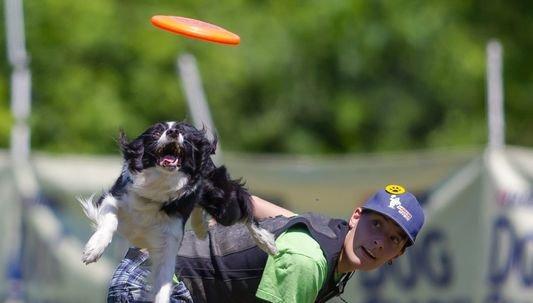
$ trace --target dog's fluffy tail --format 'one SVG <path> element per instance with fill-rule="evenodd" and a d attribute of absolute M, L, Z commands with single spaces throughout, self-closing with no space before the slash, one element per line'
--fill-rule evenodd
<path fill-rule="evenodd" d="M 87 217 L 91 220 L 91 225 L 95 230 L 98 225 L 98 217 L 99 211 L 98 204 L 98 200 L 94 200 L 94 194 L 89 197 L 90 198 L 76 197 L 77 201 L 78 200 L 82 207 L 83 211 Z"/>
<path fill-rule="evenodd" d="M 278 251 L 277 247 L 276 247 L 274 235 L 268 231 L 260 227 L 253 221 L 247 221 L 246 225 L 249 231 L 257 245 L 264 251 L 271 255 L 276 255 Z"/>

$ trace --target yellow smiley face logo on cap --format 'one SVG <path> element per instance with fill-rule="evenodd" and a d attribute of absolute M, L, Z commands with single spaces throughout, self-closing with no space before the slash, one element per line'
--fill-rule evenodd
<path fill-rule="evenodd" d="M 390 194 L 402 194 L 406 192 L 405 188 L 399 185 L 391 184 L 392 185 L 388 185 L 385 187 L 385 191 Z"/>

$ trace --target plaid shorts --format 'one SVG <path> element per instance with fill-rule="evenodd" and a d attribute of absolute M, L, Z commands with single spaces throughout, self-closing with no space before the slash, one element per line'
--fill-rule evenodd
<path fill-rule="evenodd" d="M 114 273 L 110 283 L 107 299 L 107 303 L 131 303 L 152 302 L 151 287 L 147 282 L 150 271 L 150 261 L 147 254 L 136 248 L 130 248 Z M 173 283 L 173 288 L 170 300 L 171 303 L 193 303 L 190 293 L 183 282 Z"/>

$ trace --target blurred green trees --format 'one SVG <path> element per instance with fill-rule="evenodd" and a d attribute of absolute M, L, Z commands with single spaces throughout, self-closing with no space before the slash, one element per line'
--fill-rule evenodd
<path fill-rule="evenodd" d="M 200 66 L 205 89 L 225 149 L 257 152 L 330 153 L 412 149 L 437 147 L 482 145 L 486 142 L 485 85 L 485 45 L 490 38 L 499 38 L 504 47 L 505 93 L 508 144 L 533 146 L 533 107 L 530 102 L 533 91 L 533 65 L 529 53 L 533 48 L 532 1 L 347 1 L 334 0 L 280 1 L 211 1 L 25 0 L 25 9 L 27 44 L 31 59 L 33 85 L 32 144 L 35 149 L 58 152 L 115 153 L 118 129 L 123 127 L 132 137 L 157 120 L 185 120 L 188 115 L 182 90 L 175 69 L 176 55 L 186 52 L 195 55 Z M 157 14 L 178 15 L 209 21 L 234 31 L 241 36 L 241 45 L 232 47 L 191 40 L 155 29 L 150 23 L 150 17 Z M 9 69 L 5 53 L 5 34 L 3 26 L 0 38 L 1 71 L 0 78 L 0 147 L 7 147 L 11 120 L 9 113 Z"/>

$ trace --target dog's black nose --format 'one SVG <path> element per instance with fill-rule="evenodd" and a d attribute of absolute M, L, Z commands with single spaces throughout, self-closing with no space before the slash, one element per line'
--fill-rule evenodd
<path fill-rule="evenodd" d="M 167 129 L 166 135 L 169 137 L 173 138 L 177 138 L 178 136 L 178 131 L 175 129 L 169 129 L 168 131 Z"/>

